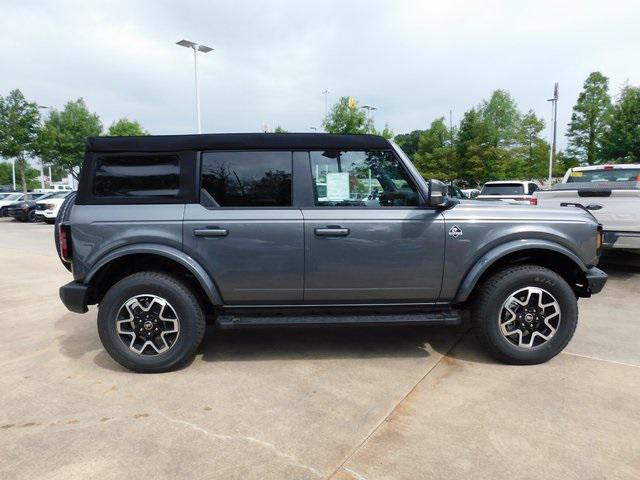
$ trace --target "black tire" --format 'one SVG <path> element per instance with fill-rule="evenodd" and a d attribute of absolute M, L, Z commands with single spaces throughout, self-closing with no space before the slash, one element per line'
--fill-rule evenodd
<path fill-rule="evenodd" d="M 66 197 L 59 209 L 55 220 L 54 237 L 55 247 L 58 255 L 62 264 L 68 271 L 72 271 L 71 265 L 63 260 L 61 255 L 59 241 L 59 230 L 58 225 L 62 222 L 67 220 L 71 212 L 72 207 L 75 203 L 75 200 L 77 193 L 73 192 L 66 196 Z"/>
<path fill-rule="evenodd" d="M 577 325 L 578 313 L 577 299 L 573 290 L 563 278 L 549 269 L 534 265 L 520 265 L 505 269 L 495 274 L 482 284 L 475 295 L 472 307 L 472 323 L 476 336 L 483 347 L 496 359 L 506 363 L 523 365 L 544 363 L 562 351 L 572 338 Z M 522 347 L 514 344 L 520 335 L 510 335 L 511 341 L 502 333 L 499 323 L 503 305 L 514 292 L 529 287 L 541 288 L 553 296 L 559 306 L 560 320 L 555 333 L 542 344 L 531 347 Z"/>
<path fill-rule="evenodd" d="M 182 367 L 192 359 L 203 338 L 205 330 L 205 319 L 202 307 L 191 289 L 180 281 L 168 275 L 154 272 L 141 272 L 126 277 L 111 287 L 100 303 L 97 321 L 99 335 L 103 345 L 112 358 L 127 369 L 142 373 L 155 373 L 171 371 Z M 175 312 L 179 322 L 179 334 L 168 350 L 150 355 L 141 355 L 131 350 L 116 330 L 116 320 L 121 308 L 126 301 L 139 295 L 154 295 L 167 301 Z M 131 337 L 126 336 L 126 342 Z"/>
<path fill-rule="evenodd" d="M 35 210 L 30 210 L 27 215 L 27 221 L 31 223 L 35 223 L 37 220 Z"/>
<path fill-rule="evenodd" d="M 7 208 L 5 207 L 1 208 L 0 209 L 0 217 L 6 217 L 7 215 Z"/>

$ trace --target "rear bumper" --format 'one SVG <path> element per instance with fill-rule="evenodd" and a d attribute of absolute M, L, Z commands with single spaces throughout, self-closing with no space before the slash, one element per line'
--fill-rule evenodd
<path fill-rule="evenodd" d="M 603 244 L 603 248 L 620 249 L 640 249 L 640 232 L 626 232 L 608 231 L 604 231 Z"/>
<path fill-rule="evenodd" d="M 594 294 L 599 293 L 604 287 L 608 279 L 608 275 L 603 271 L 595 267 L 591 267 L 593 268 L 588 269 L 585 275 L 587 282 L 587 286 L 590 294 Z"/>
<path fill-rule="evenodd" d="M 86 313 L 88 310 L 89 286 L 83 284 L 78 282 L 71 282 L 66 284 L 59 289 L 59 294 L 62 302 L 69 311 L 76 313 Z"/>

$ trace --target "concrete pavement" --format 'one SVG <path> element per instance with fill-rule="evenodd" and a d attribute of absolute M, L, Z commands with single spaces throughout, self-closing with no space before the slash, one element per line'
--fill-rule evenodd
<path fill-rule="evenodd" d="M 0 219 L 0 352 L 0 478 L 166 478 L 318 479 L 439 478 L 639 478 L 640 384 L 640 266 L 629 265 L 636 259 L 614 257 L 609 266 L 612 277 L 603 294 L 580 302 L 581 316 L 577 334 L 564 353 L 545 365 L 526 367 L 501 366 L 485 356 L 465 329 L 403 327 L 366 329 L 348 328 L 219 332 L 211 328 L 194 362 L 181 371 L 158 375 L 137 375 L 120 368 L 102 349 L 95 326 L 95 309 L 85 316 L 68 313 L 58 300 L 57 288 L 71 278 L 55 257 L 50 225 L 26 224 Z"/>

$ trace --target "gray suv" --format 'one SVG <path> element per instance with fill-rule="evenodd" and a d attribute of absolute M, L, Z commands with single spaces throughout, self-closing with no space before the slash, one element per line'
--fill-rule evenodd
<path fill-rule="evenodd" d="M 60 289 L 61 299 L 70 311 L 84 313 L 92 303 L 98 305 L 98 331 L 104 347 L 119 364 L 138 372 L 159 372 L 178 368 L 190 360 L 202 340 L 207 318 L 222 327 L 319 324 L 459 324 L 462 312 L 468 309 L 480 343 L 498 360 L 516 364 L 542 363 L 559 353 L 571 339 L 577 324 L 577 299 L 601 291 L 608 277 L 597 266 L 602 234 L 592 214 L 577 208 L 545 209 L 452 199 L 445 185 L 435 180 L 426 183 L 400 148 L 382 137 L 369 135 L 293 134 L 219 134 L 207 135 L 89 138 L 78 193 L 67 198 L 57 218 L 56 239 L 60 257 L 75 279 Z"/>

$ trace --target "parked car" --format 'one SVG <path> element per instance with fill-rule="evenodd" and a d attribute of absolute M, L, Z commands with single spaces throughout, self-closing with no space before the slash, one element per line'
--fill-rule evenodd
<path fill-rule="evenodd" d="M 471 189 L 463 189 L 461 190 L 464 195 L 469 199 L 475 199 L 480 194 L 480 190 L 478 189 L 473 188 Z"/>
<path fill-rule="evenodd" d="M 11 192 L 9 193 L 5 193 L 3 198 L 0 199 L 0 217 L 3 217 L 7 216 L 7 207 L 13 203 L 22 200 L 23 196 L 23 193 L 15 192 Z"/>
<path fill-rule="evenodd" d="M 529 204 L 535 204 L 534 193 L 539 187 L 534 182 L 524 181 L 492 181 L 485 184 L 476 198 L 479 200 L 498 200 L 505 201 L 509 203 L 528 205 Z"/>
<path fill-rule="evenodd" d="M 19 221 L 26 222 L 26 221 L 35 222 L 36 220 L 35 210 L 36 206 L 36 200 L 43 199 L 50 197 L 53 194 L 33 193 L 27 193 L 26 196 L 22 195 L 21 201 L 14 202 L 5 207 L 7 216 L 10 216 Z"/>
<path fill-rule="evenodd" d="M 619 164 L 617 165 L 603 165 L 571 168 L 567 171 L 561 183 L 549 189 L 536 192 L 538 205 L 542 207 L 577 206 L 589 210 L 602 225 L 604 232 L 604 248 L 635 250 L 640 251 L 640 164 Z"/>
<path fill-rule="evenodd" d="M 83 314 L 91 304 L 98 304 L 98 332 L 105 349 L 122 366 L 140 372 L 159 372 L 178 368 L 190 360 L 203 338 L 206 316 L 223 328 L 272 325 L 401 324 L 460 324 L 462 311 L 470 310 L 473 327 L 482 345 L 496 358 L 513 364 L 537 364 L 557 355 L 571 339 L 578 320 L 577 299 L 600 292 L 608 276 L 597 268 L 601 235 L 594 217 L 580 209 L 543 209 L 449 198 L 446 185 L 436 180 L 426 182 L 399 146 L 379 136 L 315 134 L 219 134 L 205 135 L 89 138 L 78 191 L 66 198 L 56 219 L 57 247 L 64 265 L 73 272 L 73 281 L 60 288 L 61 299 L 69 310 Z"/>
<path fill-rule="evenodd" d="M 51 224 L 55 223 L 54 222 L 60 207 L 64 200 L 71 192 L 69 191 L 58 191 L 60 192 L 53 193 L 46 197 L 46 199 L 42 198 L 36 201 L 35 210 L 35 215 L 36 219 Z"/>

